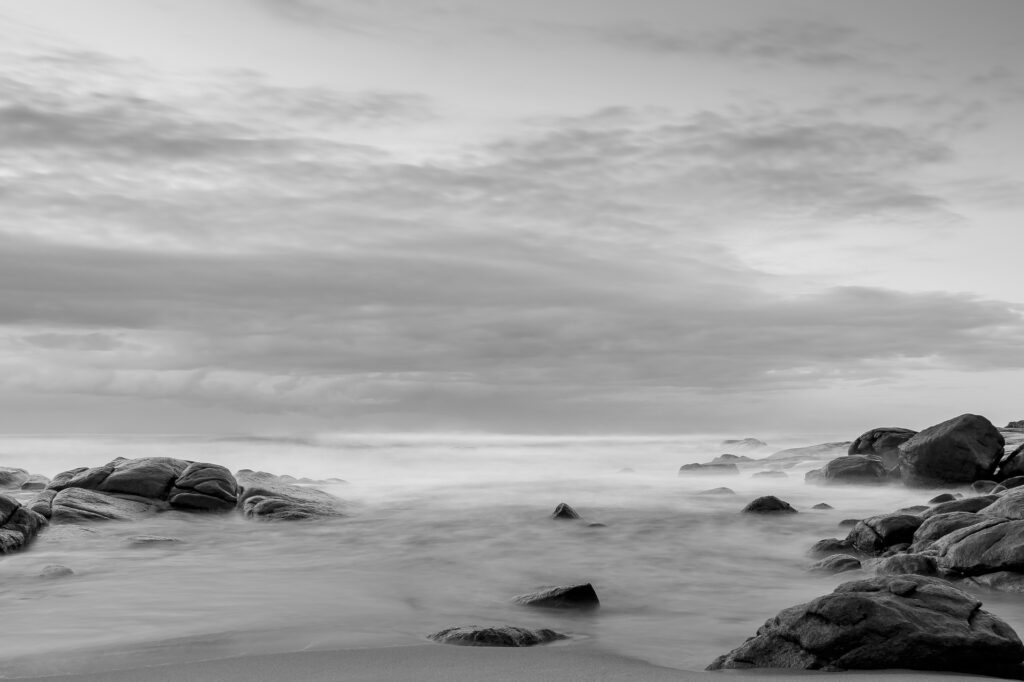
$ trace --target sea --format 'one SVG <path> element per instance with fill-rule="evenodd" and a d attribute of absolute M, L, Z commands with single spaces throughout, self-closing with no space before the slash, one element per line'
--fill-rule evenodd
<path fill-rule="evenodd" d="M 428 634 L 455 625 L 507 625 L 550 628 L 571 636 L 558 647 L 586 642 L 608 651 L 675 668 L 698 671 L 745 640 L 781 609 L 827 593 L 842 582 L 868 576 L 864 571 L 825 576 L 809 573 L 808 548 L 821 538 L 845 536 L 839 523 L 922 503 L 938 492 L 889 487 L 805 485 L 804 474 L 830 455 L 772 458 L 778 450 L 837 439 L 821 436 L 787 436 L 755 448 L 723 444 L 724 435 L 620 437 L 447 434 L 321 434 L 309 436 L 0 436 L 0 464 L 50 476 L 73 467 L 100 465 L 116 457 L 166 456 L 330 482 L 315 485 L 345 501 L 344 518 L 306 522 L 259 522 L 237 516 L 165 512 L 137 522 L 51 525 L 25 552 L 0 557 L 0 609 L 6 625 L 0 649 L 0 678 L 73 673 L 278 652 L 375 648 L 427 643 Z M 513 597 L 547 586 L 588 582 L 594 586 L 602 607 L 585 613 L 530 609 L 512 603 Z M 678 475 L 680 465 L 706 461 L 725 452 L 753 457 L 737 476 Z M 1024 634 L 1024 596 L 976 590 L 985 607 Z M 748 501 L 771 493 L 799 510 L 795 515 L 741 514 Z M 584 517 L 577 521 L 552 521 L 551 512 L 564 501 Z M 40 577 L 47 565 L 67 566 L 74 574 L 58 578 Z M 136 544 L 137 536 L 169 537 L 177 542 Z M 722 486 L 736 494 L 705 495 L 700 492 Z M 755 476 L 772 469 L 785 477 Z M 833 509 L 812 509 L 823 501 Z"/>

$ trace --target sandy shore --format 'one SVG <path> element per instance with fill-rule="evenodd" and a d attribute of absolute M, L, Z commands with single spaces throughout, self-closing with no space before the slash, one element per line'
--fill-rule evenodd
<path fill-rule="evenodd" d="M 884 680 L 891 682 L 964 679 L 965 675 L 918 673 L 899 671 L 873 671 L 861 673 L 805 673 L 762 671 L 690 672 L 665 668 L 583 646 L 553 646 L 528 649 L 509 649 L 425 645 L 353 650 L 305 652 L 255 656 L 67 676 L 20 678 L 26 680 L 61 682 L 377 682 L 563 682 L 627 681 L 664 682 L 722 680 L 783 682 L 789 680 L 826 679 L 830 682 Z"/>

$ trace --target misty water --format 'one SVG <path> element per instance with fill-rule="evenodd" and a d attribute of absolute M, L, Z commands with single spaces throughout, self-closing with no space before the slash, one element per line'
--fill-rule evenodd
<path fill-rule="evenodd" d="M 0 671 L 4 677 L 122 667 L 285 651 L 379 647 L 423 643 L 427 634 L 452 625 L 503 624 L 550 628 L 572 635 L 565 647 L 582 642 L 666 666 L 697 670 L 740 643 L 780 609 L 812 598 L 864 573 L 819 576 L 808 574 L 806 549 L 819 538 L 845 535 L 837 523 L 923 502 L 936 493 L 901 488 L 823 487 L 804 485 L 803 473 L 821 462 L 797 462 L 783 478 L 755 478 L 752 474 L 779 462 L 745 468 L 740 476 L 678 477 L 678 467 L 729 451 L 716 438 L 523 438 L 499 437 L 323 436 L 309 439 L 117 438 L 0 438 L 0 464 L 50 475 L 75 466 L 99 465 L 115 457 L 169 456 L 320 479 L 338 476 L 347 482 L 318 486 L 347 501 L 347 517 L 330 521 L 265 523 L 227 516 L 166 512 L 140 522 L 52 526 L 25 552 L 0 558 L 0 608 L 6 624 Z M 603 606 L 585 615 L 530 609 L 510 604 L 511 597 L 545 585 L 593 582 Z M 979 593 L 987 608 L 1024 633 L 1024 599 L 1015 595 Z M 801 512 L 793 515 L 756 516 L 739 513 L 745 503 L 762 494 L 778 494 Z M 585 519 L 560 523 L 548 517 L 558 502 L 569 502 Z M 135 546 L 128 540 L 143 534 L 181 539 L 181 543 Z M 50 563 L 71 567 L 73 577 L 42 579 L 38 573 Z M 734 489 L 736 496 L 701 496 L 696 493 L 720 485 Z M 816 441 L 794 439 L 753 455 Z M 829 502 L 834 510 L 811 510 L 818 502 Z"/>

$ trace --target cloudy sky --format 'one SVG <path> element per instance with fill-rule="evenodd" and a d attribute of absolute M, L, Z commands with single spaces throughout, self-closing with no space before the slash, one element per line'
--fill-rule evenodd
<path fill-rule="evenodd" d="M 464 0 L 0 0 L 0 432 L 263 432 L 364 430 L 635 433 L 732 432 L 739 436 L 798 430 L 849 434 L 882 425 L 921 427 L 970 410 L 1000 422 L 1024 417 L 1024 44 L 1024 3 L 1017 0 Z"/>

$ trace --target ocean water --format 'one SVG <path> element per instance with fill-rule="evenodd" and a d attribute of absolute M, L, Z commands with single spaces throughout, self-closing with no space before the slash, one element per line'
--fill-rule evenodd
<path fill-rule="evenodd" d="M 717 437 L 577 438 L 446 436 L 327 435 L 304 439 L 165 437 L 0 438 L 0 463 L 51 476 L 72 466 L 97 465 L 116 457 L 169 456 L 320 479 L 338 477 L 347 482 L 318 486 L 347 501 L 346 518 L 306 523 L 262 523 L 236 517 L 164 513 L 140 522 L 52 526 L 25 552 L 0 558 L 0 610 L 7 624 L 0 656 L 0 677 L 121 668 L 179 661 L 184 654 L 196 660 L 258 653 L 393 646 L 424 642 L 427 634 L 449 626 L 501 624 L 551 628 L 572 636 L 562 647 L 585 640 L 606 650 L 681 669 L 700 669 L 740 643 L 780 609 L 812 598 L 864 573 L 810 576 L 806 549 L 820 538 L 844 536 L 837 523 L 924 502 L 936 492 L 889 488 L 805 486 L 802 475 L 821 461 L 792 462 L 785 478 L 757 478 L 752 473 L 782 464 L 773 460 L 744 469 L 739 476 L 677 476 L 678 466 L 728 452 Z M 591 581 L 603 605 L 585 615 L 530 609 L 511 604 L 511 597 L 543 586 Z M 1024 600 L 1019 595 L 978 593 L 988 608 L 1024 634 Z M 778 494 L 801 513 L 764 517 L 739 513 L 747 502 L 762 494 Z M 561 523 L 548 518 L 558 502 L 569 502 L 585 520 Z M 137 546 L 128 541 L 139 534 L 178 538 L 174 544 Z M 50 563 L 71 567 L 73 577 L 42 579 L 38 573 Z M 793 438 L 751 456 L 819 441 Z M 720 485 L 734 489 L 736 496 L 701 496 L 696 493 Z M 811 510 L 817 502 L 829 502 L 835 510 Z"/>

